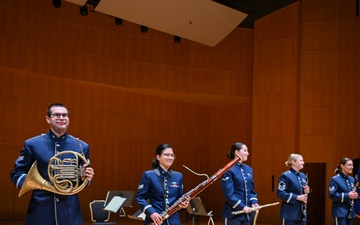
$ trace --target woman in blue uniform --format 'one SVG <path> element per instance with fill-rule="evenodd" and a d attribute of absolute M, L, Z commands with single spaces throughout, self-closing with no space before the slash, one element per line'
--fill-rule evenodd
<path fill-rule="evenodd" d="M 154 223 L 159 225 L 163 223 L 170 225 L 181 225 L 180 218 L 178 212 L 175 213 L 165 220 L 160 214 L 165 211 L 181 197 L 182 197 L 183 191 L 182 174 L 170 169 L 175 159 L 175 155 L 172 147 L 168 144 L 160 144 L 156 149 L 155 157 L 152 162 L 152 170 L 145 171 L 142 176 L 138 187 L 138 191 L 135 198 L 140 208 L 146 215 L 144 225 Z M 188 200 L 181 205 L 181 208 L 186 208 L 188 204 Z"/>
<path fill-rule="evenodd" d="M 247 146 L 244 144 L 239 142 L 235 142 L 232 146 L 229 153 L 226 154 L 229 159 L 234 159 L 237 155 L 241 156 L 242 160 L 226 172 L 223 176 L 220 184 L 222 193 L 225 198 L 225 202 L 222 211 L 222 219 L 224 225 L 252 225 L 253 213 L 250 212 L 257 210 L 259 207 L 258 202 L 257 195 L 254 189 L 253 175 L 253 171 L 251 167 L 243 163 L 247 160 L 249 154 Z M 244 213 L 235 215 L 231 212 L 243 210 L 246 212 Z"/>
<path fill-rule="evenodd" d="M 306 207 L 307 202 L 310 189 L 307 183 L 307 178 L 305 174 L 299 171 L 304 168 L 304 161 L 302 156 L 294 153 L 289 155 L 288 159 L 285 163 L 285 165 L 290 167 L 290 169 L 281 174 L 278 180 L 277 195 L 282 201 L 280 211 L 281 225 L 305 225 L 307 220 Z"/>
<path fill-rule="evenodd" d="M 89 146 L 84 142 L 70 135 L 66 132 L 70 122 L 70 115 L 67 108 L 63 104 L 55 103 L 48 107 L 46 113 L 46 120 L 50 127 L 49 132 L 26 140 L 18 158 L 15 162 L 14 167 L 10 174 L 12 182 L 16 185 L 17 188 L 22 188 L 28 172 L 36 160 L 37 166 L 40 176 L 51 184 L 53 182 L 49 180 L 48 168 L 49 160 L 55 155 L 65 150 L 70 150 L 81 154 L 87 159 L 89 159 Z M 44 190 L 34 190 L 33 189 L 24 225 L 83 225 L 83 219 L 79 201 L 77 194 L 68 195 L 64 195 L 57 193 Z M 85 178 L 90 182 L 94 174 L 93 168 L 86 166 L 84 178 L 79 178 L 81 185 Z M 76 157 L 73 154 L 72 158 Z"/>
<path fill-rule="evenodd" d="M 336 175 L 330 179 L 328 195 L 332 201 L 332 214 L 333 220 L 335 225 L 352 225 L 355 217 L 354 205 L 354 201 L 358 198 L 358 194 L 355 187 L 355 179 L 349 175 L 353 172 L 353 161 L 349 158 L 342 158 L 339 165 L 335 170 Z"/>

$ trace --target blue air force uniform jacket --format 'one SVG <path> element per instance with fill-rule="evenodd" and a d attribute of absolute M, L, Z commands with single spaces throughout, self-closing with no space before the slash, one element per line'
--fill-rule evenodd
<path fill-rule="evenodd" d="M 288 220 L 299 221 L 306 219 L 306 214 L 303 210 L 303 203 L 296 200 L 297 196 L 304 194 L 302 186 L 305 186 L 307 183 L 307 179 L 304 173 L 295 171 L 292 167 L 291 169 L 282 173 L 278 180 L 277 195 L 282 201 L 280 209 L 280 218 L 284 218 Z"/>
<path fill-rule="evenodd" d="M 351 191 L 351 187 L 354 187 L 354 178 L 350 176 L 346 175 L 341 172 L 340 173 L 334 176 L 330 179 L 328 194 L 330 198 L 332 201 L 332 217 L 347 217 L 350 211 L 350 204 L 351 200 L 349 197 L 349 192 Z M 351 213 L 351 218 L 355 218 L 355 214 L 353 209 Z"/>
<path fill-rule="evenodd" d="M 49 179 L 48 170 L 49 159 L 54 156 L 57 152 L 61 152 L 65 150 L 69 150 L 84 154 L 86 159 L 89 159 L 89 148 L 86 143 L 66 133 L 58 139 L 55 134 L 50 130 L 49 132 L 32 138 L 25 141 L 23 147 L 20 152 L 20 155 L 16 161 L 13 169 L 10 174 L 11 179 L 18 189 L 22 187 L 27 176 L 28 171 L 35 161 L 37 161 L 37 167 L 42 178 L 52 183 Z M 34 190 L 33 189 L 24 225 L 31 225 L 83 225 L 83 219 L 77 194 L 67 196 L 63 195 L 55 194 L 51 192 L 43 190 Z"/>
<path fill-rule="evenodd" d="M 178 172 L 170 170 L 166 172 L 159 167 L 158 168 L 144 172 L 141 178 L 140 183 L 138 187 L 138 191 L 135 198 L 141 210 L 146 214 L 146 218 L 144 222 L 144 225 L 148 224 L 153 222 L 150 217 L 152 213 L 156 212 L 160 214 L 175 203 L 180 197 L 181 199 L 183 193 L 182 174 Z M 180 218 L 178 212 L 176 212 L 166 220 L 162 224 L 181 225 Z"/>
<path fill-rule="evenodd" d="M 237 163 L 225 173 L 222 177 L 220 185 L 221 185 L 221 190 L 225 198 L 225 202 L 222 209 L 222 217 L 227 218 L 232 220 L 243 221 L 251 219 L 249 214 L 242 213 L 244 214 L 233 215 L 232 212 L 242 210 L 246 206 L 250 207 L 254 204 L 258 204 L 257 194 L 254 189 L 253 172 L 252 168 L 245 164 L 241 163 Z"/>

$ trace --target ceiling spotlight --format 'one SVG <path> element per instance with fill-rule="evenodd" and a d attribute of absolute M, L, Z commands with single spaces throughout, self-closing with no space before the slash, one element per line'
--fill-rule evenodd
<path fill-rule="evenodd" d="M 123 23 L 122 19 L 115 17 L 115 24 L 118 25 L 122 25 Z"/>
<path fill-rule="evenodd" d="M 85 4 L 85 5 L 89 5 L 93 6 L 94 10 L 96 8 L 100 1 L 101 0 L 87 0 Z"/>
<path fill-rule="evenodd" d="M 88 14 L 88 9 L 87 5 L 83 5 L 85 6 L 80 6 L 80 12 L 81 16 L 87 16 Z"/>
<path fill-rule="evenodd" d="M 174 36 L 174 43 L 180 43 L 181 42 L 181 38 L 178 36 Z"/>
<path fill-rule="evenodd" d="M 60 0 L 53 0 L 53 6 L 56 8 L 60 8 L 62 3 L 62 1 Z"/>
<path fill-rule="evenodd" d="M 141 32 L 143 33 L 147 33 L 148 31 L 148 27 L 144 26 L 140 26 Z"/>

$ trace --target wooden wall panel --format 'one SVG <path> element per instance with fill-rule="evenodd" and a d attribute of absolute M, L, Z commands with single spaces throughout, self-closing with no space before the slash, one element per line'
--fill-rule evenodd
<path fill-rule="evenodd" d="M 260 204 L 278 201 L 276 194 L 276 187 L 278 178 L 283 171 L 288 169 L 283 165 L 290 153 L 299 151 L 296 145 L 297 139 L 298 113 L 298 28 L 299 4 L 295 3 L 255 22 L 254 47 L 253 97 L 252 126 L 252 163 L 254 170 L 254 178 Z M 279 211 L 278 207 L 272 207 L 267 210 L 260 212 L 263 214 L 258 219 L 259 222 L 274 223 L 278 223 L 279 219 Z"/>
<path fill-rule="evenodd" d="M 360 129 L 359 125 L 360 121 L 359 119 L 360 109 L 359 107 L 353 107 L 349 108 L 341 108 L 337 109 L 337 117 L 335 121 L 338 121 L 342 123 L 336 124 L 336 132 L 339 136 L 354 137 L 358 136 L 360 133 Z M 356 155 L 354 154 L 350 154 L 354 156 Z"/>
<path fill-rule="evenodd" d="M 338 94 L 336 97 L 336 103 L 339 107 L 350 108 L 357 108 L 360 106 L 360 102 L 358 100 L 358 96 L 360 96 L 360 91 L 359 86 L 360 88 L 360 83 L 359 79 L 354 78 L 356 79 L 351 79 L 347 80 L 339 81 L 337 86 Z"/>
<path fill-rule="evenodd" d="M 337 76 L 339 80 L 343 80 L 354 81 L 358 80 L 359 75 L 359 71 L 360 65 L 356 62 L 359 62 L 360 58 L 360 48 L 356 49 L 354 49 L 342 50 L 338 52 L 337 57 L 338 62 L 337 69 Z M 340 86 L 340 87 L 342 91 L 342 86 Z M 353 90 L 353 88 L 350 89 Z"/>
<path fill-rule="evenodd" d="M 59 57 L 54 58 L 54 62 L 53 68 L 57 68 L 58 77 L 59 76 L 63 78 L 74 79 L 79 80 L 88 79 L 92 80 L 95 75 L 93 73 L 93 67 L 95 66 L 95 62 L 93 56 L 89 54 L 80 52 L 68 51 L 63 51 L 59 52 Z"/>
<path fill-rule="evenodd" d="M 160 62 L 161 54 L 161 40 L 148 37 L 145 33 L 145 38 L 143 37 L 131 36 L 127 36 L 127 38 L 126 42 L 128 46 L 127 50 L 124 53 L 126 57 L 127 60 L 132 61 L 143 62 L 154 63 L 158 63 Z"/>
<path fill-rule="evenodd" d="M 21 65 L 21 60 L 19 60 L 19 56 L 21 53 L 21 42 L 20 40 L 6 37 L 0 36 L 0 49 L 2 50 L 0 53 L 0 65 L 4 66 L 15 67 L 20 67 Z"/>
<path fill-rule="evenodd" d="M 191 58 L 187 55 L 190 50 L 191 45 L 190 45 L 183 40 L 182 40 L 180 44 L 174 45 L 173 40 L 162 40 L 162 44 L 161 48 L 162 49 L 156 50 L 161 52 L 161 63 L 167 65 L 171 66 L 184 67 L 189 67 Z"/>
<path fill-rule="evenodd" d="M 327 80 L 335 80 L 338 75 L 336 71 L 338 67 L 337 63 L 338 59 L 336 51 L 330 50 L 323 50 L 321 51 L 307 51 L 302 53 L 301 62 L 302 80 L 320 80 L 322 81 Z"/>
<path fill-rule="evenodd" d="M 301 99 L 302 103 L 302 105 L 306 106 L 317 107 L 334 107 L 336 104 L 336 94 L 334 90 L 336 90 L 336 83 L 334 82 L 304 82 L 303 86 L 302 84 L 302 89 L 304 93 Z"/>
<path fill-rule="evenodd" d="M 301 92 L 300 139 L 299 143 L 308 161 L 326 163 L 326 180 L 329 180 L 342 157 L 358 158 L 356 145 L 360 144 L 356 139 L 359 135 L 358 124 L 359 104 L 354 99 L 360 97 L 358 77 L 358 60 L 359 45 L 356 40 L 360 33 L 359 26 L 359 18 L 355 16 L 355 2 L 344 2 L 337 0 L 328 1 L 319 0 L 315 1 L 303 1 L 302 9 L 303 15 L 301 24 L 303 28 L 302 32 L 301 51 L 302 64 L 301 69 Z M 325 224 L 331 223 L 331 200 L 325 197 Z M 322 10 L 316 10 L 319 5 L 323 6 Z M 328 182 L 324 188 L 326 194 Z"/>
<path fill-rule="evenodd" d="M 359 18 L 351 21 L 343 21 L 345 22 L 340 21 L 338 25 L 338 36 L 339 34 L 338 41 L 338 45 L 340 49 L 356 50 L 360 49 L 360 44 L 358 40 L 360 39 L 360 34 L 357 32 L 353 32 L 360 28 L 360 22 Z"/>
<path fill-rule="evenodd" d="M 331 21 L 335 20 L 339 16 L 338 11 L 338 7 L 349 5 L 350 2 L 341 2 L 337 0 L 328 0 L 326 5 L 323 0 L 315 0 L 313 1 L 303 1 L 302 4 L 301 20 L 304 22 L 325 21 Z"/>
<path fill-rule="evenodd" d="M 338 31 L 337 26 L 337 22 L 333 21 L 325 21 L 323 22 L 310 22 L 302 24 L 302 31 L 303 29 L 301 40 L 302 49 L 305 50 L 335 50 L 337 45 L 337 33 Z"/>
<path fill-rule="evenodd" d="M 40 15 L 31 13 L 24 13 L 21 15 L 23 27 L 23 32 L 26 33 L 26 41 L 34 42 L 51 47 L 59 47 L 59 41 L 65 37 L 60 37 L 59 22 L 60 21 Z M 43 35 L 39 35 L 40 32 Z"/>
<path fill-rule="evenodd" d="M 330 121 L 334 121 L 336 116 L 335 109 L 315 108 L 308 109 L 304 108 L 302 112 L 301 123 L 302 125 L 301 132 L 303 135 L 307 135 L 311 134 L 315 135 L 334 135 L 336 126 L 332 123 L 327 122 Z"/>
<path fill-rule="evenodd" d="M 22 52 L 20 56 L 21 64 L 23 69 L 41 73 L 44 74 L 56 74 L 58 67 L 59 57 L 57 57 L 59 54 L 59 50 L 55 48 L 50 47 L 35 43 L 36 42 L 23 41 L 22 46 Z"/>
<path fill-rule="evenodd" d="M 62 22 L 57 28 L 59 31 L 59 44 L 61 49 L 78 52 L 85 53 L 93 53 L 96 49 L 99 37 L 93 27 L 81 25 L 82 24 L 75 24 Z"/>
<path fill-rule="evenodd" d="M 254 39 L 255 43 L 261 42 L 272 41 L 277 41 L 284 38 L 292 37 L 298 33 L 297 27 L 292 26 L 298 23 L 298 16 L 293 16 L 298 14 L 298 9 L 295 7 L 289 7 L 285 10 L 280 10 L 276 12 L 261 19 L 261 22 L 257 23 L 256 24 Z M 274 47 L 276 45 L 270 45 Z M 276 24 L 276 26 L 273 25 Z"/>
<path fill-rule="evenodd" d="M 0 29 L 0 34 L 2 34 L 10 36 L 16 38 L 20 38 L 22 35 L 22 24 L 23 20 L 21 18 L 21 11 L 19 8 L 11 6 L 7 6 L 3 4 L 1 5 L 0 6 L 0 10 L 4 13 L 1 13 L 0 18 L 1 21 L 13 21 L 10 23 L 5 23 L 2 25 L 2 29 Z"/>

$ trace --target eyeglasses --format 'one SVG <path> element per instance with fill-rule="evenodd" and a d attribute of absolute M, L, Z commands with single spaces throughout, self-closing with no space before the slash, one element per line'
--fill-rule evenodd
<path fill-rule="evenodd" d="M 174 154 L 168 153 L 164 153 L 163 155 L 169 158 L 171 157 L 175 159 L 176 157 L 176 155 Z"/>
<path fill-rule="evenodd" d="M 58 119 L 62 116 L 64 118 L 68 118 L 69 116 L 69 114 L 67 113 L 54 113 L 50 115 L 52 116 L 56 119 Z"/>

